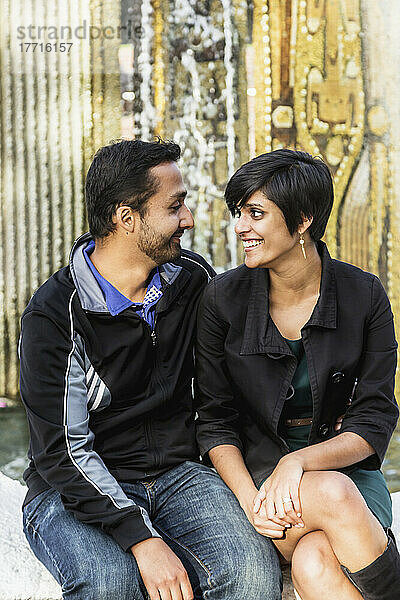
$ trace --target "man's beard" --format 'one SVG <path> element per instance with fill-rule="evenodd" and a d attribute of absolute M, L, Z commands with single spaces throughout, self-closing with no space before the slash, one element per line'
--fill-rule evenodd
<path fill-rule="evenodd" d="M 172 241 L 171 236 L 167 236 L 159 233 L 150 227 L 144 218 L 141 218 L 140 232 L 141 234 L 138 241 L 138 248 L 158 265 L 160 265 L 172 260 L 179 258 L 181 254 L 180 244 Z"/>

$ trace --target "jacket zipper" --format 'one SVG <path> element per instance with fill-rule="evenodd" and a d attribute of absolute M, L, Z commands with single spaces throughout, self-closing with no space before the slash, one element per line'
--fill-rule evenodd
<path fill-rule="evenodd" d="M 150 325 L 145 320 L 138 316 L 136 317 L 142 320 L 144 324 L 148 329 L 150 336 L 153 349 L 155 353 L 155 367 L 154 371 L 156 376 L 156 382 L 160 387 L 162 394 L 162 401 L 164 401 L 166 397 L 166 390 L 163 382 L 158 373 L 159 360 L 158 356 L 157 345 L 158 339 L 155 330 L 157 322 L 157 312 L 155 315 L 154 328 L 152 329 Z M 161 466 L 161 456 L 156 445 L 154 444 L 152 423 L 149 417 L 144 417 L 144 430 L 145 438 L 149 451 L 153 453 L 155 462 L 155 466 Z M 103 315 L 103 313 L 92 313 L 95 314 Z"/>
<path fill-rule="evenodd" d="M 150 325 L 145 321 L 150 331 L 150 336 L 152 341 L 152 345 L 155 353 L 155 366 L 154 370 L 156 382 L 160 387 L 162 394 L 162 400 L 164 401 L 166 397 L 166 390 L 163 382 L 161 376 L 159 376 L 159 356 L 157 346 L 158 339 L 155 330 L 157 322 L 157 315 L 156 313 L 153 330 Z M 154 442 L 153 430 L 149 417 L 146 421 L 146 425 L 148 440 L 149 450 L 152 442 L 154 458 L 155 458 L 155 466 L 161 466 L 161 455 L 156 444 Z"/>
<path fill-rule="evenodd" d="M 154 328 L 152 329 L 150 325 L 145 320 L 138 316 L 136 317 L 143 320 L 144 326 L 148 328 L 153 349 L 155 353 L 155 366 L 156 382 L 160 387 L 162 394 L 162 401 L 164 401 L 166 397 L 166 389 L 162 380 L 158 373 L 159 360 L 158 356 L 157 345 L 158 339 L 155 330 L 157 322 L 157 312 L 155 315 Z M 152 448 L 155 462 L 155 466 L 161 466 L 161 456 L 156 445 L 153 442 L 153 428 L 149 417 L 144 417 L 144 436 L 150 453 Z M 93 311 L 86 311 L 100 316 L 104 316 L 105 313 Z"/>

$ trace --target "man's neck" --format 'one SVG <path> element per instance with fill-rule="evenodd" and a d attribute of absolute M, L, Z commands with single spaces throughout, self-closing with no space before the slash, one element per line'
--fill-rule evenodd
<path fill-rule="evenodd" d="M 110 242 L 102 243 L 97 241 L 93 252 L 90 256 L 91 261 L 100 274 L 120 292 L 133 302 L 143 302 L 149 281 L 150 274 L 156 265 L 148 258 L 138 251 L 135 252 L 125 244 L 115 238 Z"/>

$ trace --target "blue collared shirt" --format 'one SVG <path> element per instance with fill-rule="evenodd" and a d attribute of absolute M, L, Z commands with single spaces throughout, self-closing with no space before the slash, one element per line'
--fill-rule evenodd
<path fill-rule="evenodd" d="M 127 308 L 132 307 L 137 311 L 138 315 L 148 323 L 152 330 L 154 330 L 155 320 L 155 307 L 157 303 L 163 295 L 159 270 L 158 267 L 154 270 L 152 278 L 147 288 L 143 303 L 133 302 L 118 290 L 97 271 L 90 258 L 90 254 L 94 251 L 95 243 L 92 239 L 84 250 L 85 259 L 104 295 L 107 307 L 112 316 L 116 316 Z"/>

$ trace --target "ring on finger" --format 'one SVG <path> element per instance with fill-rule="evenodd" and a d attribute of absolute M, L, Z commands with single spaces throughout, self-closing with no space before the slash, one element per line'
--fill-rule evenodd
<path fill-rule="evenodd" d="M 293 503 L 292 499 L 289 497 L 284 497 L 286 498 L 282 498 L 282 503 L 285 504 L 289 503 Z"/>

